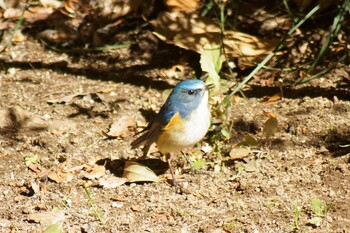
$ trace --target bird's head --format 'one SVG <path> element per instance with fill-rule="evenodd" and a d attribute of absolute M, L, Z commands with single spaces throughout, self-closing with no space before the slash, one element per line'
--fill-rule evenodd
<path fill-rule="evenodd" d="M 179 82 L 174 88 L 172 92 L 169 96 L 167 101 L 168 105 L 170 105 L 174 108 L 180 111 L 181 117 L 185 117 L 198 107 L 201 103 L 207 105 L 208 99 L 208 90 L 213 87 L 210 85 L 206 85 L 203 81 L 196 79 L 189 79 Z"/>

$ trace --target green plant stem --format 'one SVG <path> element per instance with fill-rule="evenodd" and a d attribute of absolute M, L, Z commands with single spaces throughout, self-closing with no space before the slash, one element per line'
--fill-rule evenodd
<path fill-rule="evenodd" d="M 230 99 L 236 92 L 240 90 L 244 87 L 246 83 L 248 83 L 259 70 L 266 65 L 267 62 L 279 51 L 283 48 L 286 38 L 293 33 L 308 19 L 320 9 L 320 5 L 317 5 L 302 19 L 294 26 L 292 27 L 282 39 L 276 47 L 275 50 L 270 53 L 265 57 L 263 61 L 261 61 L 253 71 L 240 83 L 226 96 L 224 100 L 217 108 L 218 109 L 220 108 L 222 103 L 224 103 Z"/>
<path fill-rule="evenodd" d="M 6 44 L 2 50 L 0 50 L 0 54 L 4 52 L 6 49 L 10 47 L 16 32 L 17 32 L 22 24 L 23 24 L 24 20 L 24 15 L 25 13 L 28 9 L 28 0 L 26 2 L 26 4 L 23 10 L 19 19 L 16 24 L 15 29 L 14 29 L 10 39 Z"/>
<path fill-rule="evenodd" d="M 92 208 L 96 216 L 101 223 L 102 223 L 102 218 L 99 212 L 98 212 L 92 199 L 90 193 L 85 184 L 85 183 L 82 185 L 85 192 L 89 200 L 90 205 Z"/>
<path fill-rule="evenodd" d="M 327 68 L 308 78 L 303 77 L 296 82 L 292 85 L 293 87 L 298 85 L 306 83 L 321 76 L 322 75 L 326 74 L 328 72 L 333 69 L 336 65 L 344 60 L 345 60 L 346 56 L 347 58 L 349 54 L 349 50 L 341 57 L 331 66 Z"/>
<path fill-rule="evenodd" d="M 309 74 L 315 67 L 318 63 L 319 61 L 324 55 L 329 46 L 337 35 L 341 27 L 341 22 L 343 22 L 346 12 L 345 12 L 343 7 L 341 7 L 339 11 L 339 14 L 334 18 L 330 33 L 325 42 L 322 46 L 313 63 L 309 69 L 307 70 L 306 74 Z"/>

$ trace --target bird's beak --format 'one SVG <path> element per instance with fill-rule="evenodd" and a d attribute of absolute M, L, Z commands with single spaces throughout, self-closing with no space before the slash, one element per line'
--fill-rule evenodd
<path fill-rule="evenodd" d="M 206 90 L 210 90 L 214 88 L 216 86 L 213 84 L 209 84 L 207 85 L 206 86 Z"/>

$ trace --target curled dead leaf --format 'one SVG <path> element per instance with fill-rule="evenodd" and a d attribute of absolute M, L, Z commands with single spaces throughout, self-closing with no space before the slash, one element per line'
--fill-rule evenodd
<path fill-rule="evenodd" d="M 203 47 L 207 44 L 220 44 L 221 32 L 217 22 L 209 18 L 199 16 L 195 14 L 187 14 L 182 12 L 160 13 L 157 19 L 153 20 L 150 22 L 155 29 L 155 35 L 161 39 L 168 43 L 174 44 L 182 48 L 191 50 L 201 54 Z M 233 58 L 238 59 L 238 63 L 241 68 L 254 66 L 259 62 L 276 47 L 278 41 L 270 39 L 265 40 L 245 33 L 231 30 L 225 30 L 223 40 L 226 52 L 226 57 L 222 57 L 223 60 L 227 59 L 232 60 Z"/>
<path fill-rule="evenodd" d="M 250 155 L 251 151 L 252 150 L 248 147 L 235 147 L 231 149 L 230 153 L 230 157 L 232 160 L 241 159 L 246 157 Z"/>
<path fill-rule="evenodd" d="M 99 185 L 100 185 L 104 188 L 115 188 L 122 185 L 128 181 L 126 178 L 122 177 L 110 177 L 112 178 L 102 179 L 104 178 L 99 179 Z"/>
<path fill-rule="evenodd" d="M 135 162 L 131 162 L 130 161 L 126 162 L 123 174 L 123 178 L 124 177 L 128 179 L 128 182 L 159 182 L 160 180 L 160 178 L 149 168 L 141 164 Z"/>
<path fill-rule="evenodd" d="M 64 180 L 55 172 L 49 172 L 47 175 L 49 179 L 56 182 L 57 183 L 62 183 Z"/>
<path fill-rule="evenodd" d="M 39 213 L 37 213 L 29 214 L 27 218 L 29 220 L 40 223 L 44 225 L 54 224 L 59 222 L 63 222 L 65 218 L 65 213 L 63 210 L 53 209 L 55 210 Z"/>
<path fill-rule="evenodd" d="M 164 4 L 168 9 L 170 11 L 176 11 L 191 12 L 195 11 L 198 7 L 200 2 L 199 0 L 163 0 Z"/>
<path fill-rule="evenodd" d="M 113 137 L 120 137 L 124 138 L 128 136 L 129 134 L 129 127 L 136 127 L 136 123 L 131 117 L 127 116 L 122 116 L 112 124 L 108 133 L 107 134 L 108 136 Z"/>
<path fill-rule="evenodd" d="M 251 135 L 250 134 L 246 134 L 244 140 L 238 143 L 237 146 L 243 147 L 256 148 L 259 146 L 259 142 Z"/>
<path fill-rule="evenodd" d="M 97 179 L 105 175 L 106 170 L 104 166 L 96 165 L 92 167 L 91 170 L 85 173 L 84 174 L 83 176 L 88 179 L 91 180 Z"/>
<path fill-rule="evenodd" d="M 276 132 L 278 127 L 278 123 L 277 116 L 276 114 L 269 112 L 265 112 L 264 110 L 263 114 L 267 116 L 268 116 L 269 119 L 265 122 L 263 127 L 263 131 L 268 141 Z"/>

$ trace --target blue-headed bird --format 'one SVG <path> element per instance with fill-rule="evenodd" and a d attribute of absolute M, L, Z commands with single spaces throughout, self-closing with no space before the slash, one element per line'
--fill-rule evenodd
<path fill-rule="evenodd" d="M 174 153 L 179 152 L 194 145 L 202 139 L 208 131 L 210 124 L 210 111 L 208 105 L 208 90 L 213 86 L 209 85 L 206 85 L 203 81 L 195 79 L 190 79 L 182 81 L 176 85 L 154 119 L 148 125 L 144 130 L 144 134 L 131 143 L 133 149 L 142 145 L 143 145 L 144 156 L 146 156 L 152 144 L 156 143 L 158 150 L 164 155 L 166 155 L 174 185 L 177 183 L 171 166 L 171 160 Z"/>

